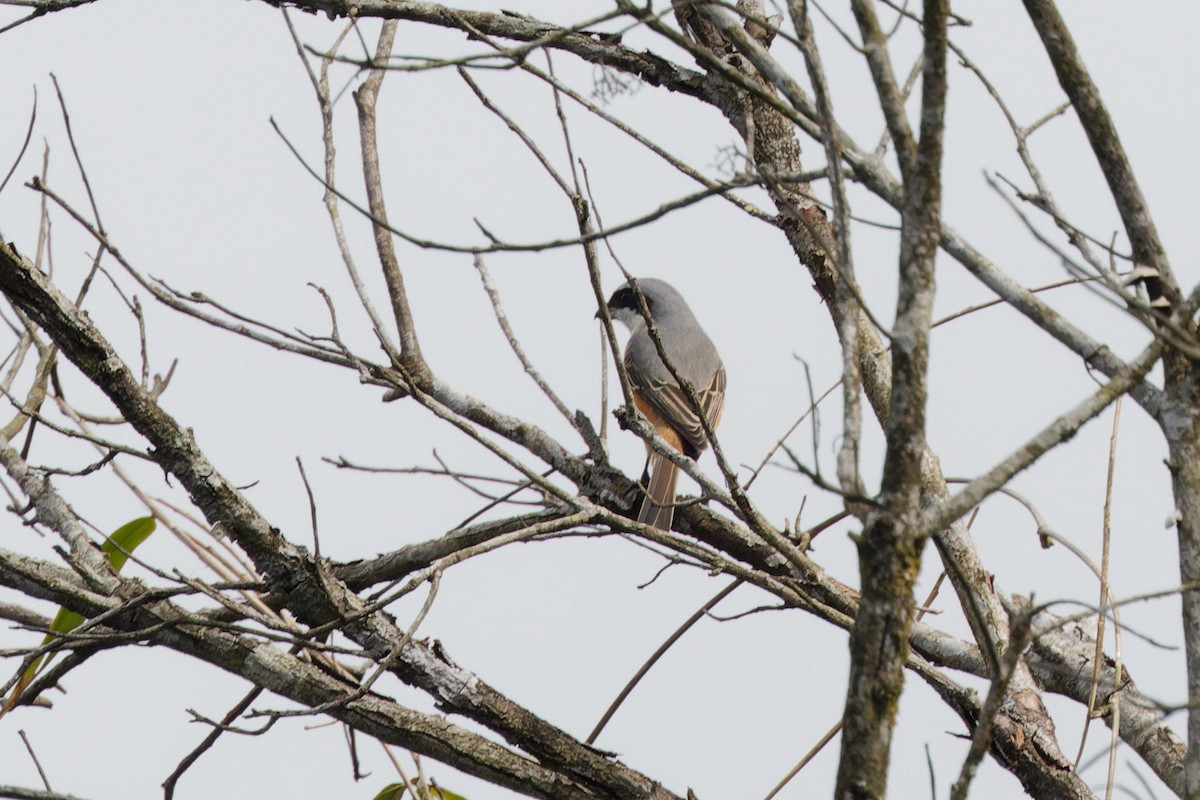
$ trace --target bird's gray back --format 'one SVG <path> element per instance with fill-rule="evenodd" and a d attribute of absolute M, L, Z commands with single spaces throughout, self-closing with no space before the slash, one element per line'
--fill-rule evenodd
<path fill-rule="evenodd" d="M 715 347 L 698 323 L 684 299 L 673 287 L 660 280 L 647 278 L 639 281 L 639 285 L 650 302 L 654 324 L 668 358 L 678 373 L 691 382 L 698 391 L 709 385 L 722 363 Z M 677 384 L 662 360 L 647 327 L 643 327 L 630 338 L 625 358 L 636 365 L 644 377 L 665 384 Z"/>

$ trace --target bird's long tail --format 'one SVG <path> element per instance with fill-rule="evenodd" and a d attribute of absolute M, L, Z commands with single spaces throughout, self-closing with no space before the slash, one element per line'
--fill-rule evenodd
<path fill-rule="evenodd" d="M 639 522 L 666 531 L 670 531 L 673 518 L 678 474 L 678 467 L 669 460 L 657 454 L 653 454 L 651 458 L 649 483 L 646 489 L 646 496 L 641 507 L 638 518 Z"/>

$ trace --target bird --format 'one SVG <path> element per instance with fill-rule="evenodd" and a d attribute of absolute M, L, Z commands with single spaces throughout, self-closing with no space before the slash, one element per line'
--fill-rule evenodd
<path fill-rule="evenodd" d="M 648 326 L 633 285 L 640 289 L 667 360 L 678 375 L 691 385 L 710 431 L 716 428 L 723 414 L 726 384 L 726 372 L 716 348 L 679 292 L 664 280 L 643 278 L 626 282 L 613 293 L 607 304 L 609 315 L 629 328 L 631 335 L 623 356 L 636 407 L 670 446 L 687 457 L 697 459 L 708 444 L 708 438 L 700 417 L 668 366 L 663 362 Z M 678 466 L 646 445 L 648 454 L 646 494 L 638 515 L 638 522 L 669 531 L 673 520 Z"/>

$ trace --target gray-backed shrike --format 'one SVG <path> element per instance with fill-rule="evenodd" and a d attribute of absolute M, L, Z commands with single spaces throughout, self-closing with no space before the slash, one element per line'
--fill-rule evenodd
<path fill-rule="evenodd" d="M 690 458 L 696 459 L 708 444 L 704 427 L 680 386 L 662 359 L 648 329 L 634 289 L 628 282 L 614 292 L 607 304 L 611 317 L 625 324 L 632 333 L 623 357 L 636 406 L 668 444 Z M 668 361 L 679 375 L 691 384 L 696 393 L 700 408 L 711 429 L 715 429 L 722 415 L 727 375 L 715 347 L 698 323 L 683 298 L 673 287 L 661 280 L 646 278 L 637 280 Z M 647 447 L 649 454 L 649 481 L 637 521 L 665 530 L 670 530 L 673 517 L 678 469 L 675 464 Z"/>

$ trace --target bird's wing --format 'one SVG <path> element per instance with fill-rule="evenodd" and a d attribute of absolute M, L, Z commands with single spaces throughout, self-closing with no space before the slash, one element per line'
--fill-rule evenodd
<path fill-rule="evenodd" d="M 685 442 L 694 451 L 687 454 L 695 458 L 708 444 L 703 425 L 683 391 L 677 384 L 648 378 L 632 367 L 627 358 L 626 366 L 632 382 L 639 391 L 681 435 Z M 723 411 L 726 382 L 725 367 L 719 366 L 708 386 L 696 386 L 697 400 L 711 428 L 715 428 L 719 422 Z"/>

